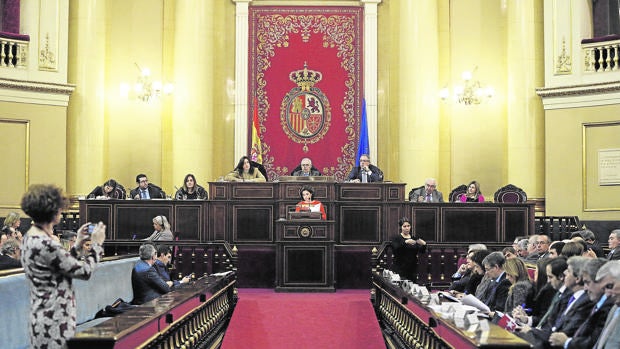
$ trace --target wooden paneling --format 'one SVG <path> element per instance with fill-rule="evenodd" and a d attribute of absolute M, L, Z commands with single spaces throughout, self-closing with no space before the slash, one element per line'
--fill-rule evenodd
<path fill-rule="evenodd" d="M 210 182 L 211 200 L 202 201 L 150 200 L 80 200 L 80 222 L 104 220 L 108 227 L 108 239 L 140 239 L 152 234 L 152 218 L 160 214 L 167 215 L 175 231 L 181 232 L 181 239 L 208 241 L 226 241 L 240 249 L 240 259 L 248 262 L 243 266 L 252 268 L 251 272 L 239 271 L 239 282 L 244 285 L 274 285 L 275 275 L 266 279 L 260 270 L 275 271 L 277 261 L 276 252 L 278 244 L 288 241 L 294 242 L 300 237 L 302 225 L 310 231 L 306 242 L 324 241 L 337 246 L 337 273 L 334 278 L 340 280 L 338 287 L 356 287 L 368 282 L 368 263 L 350 262 L 364 260 L 369 256 L 371 248 L 389 240 L 399 232 L 398 220 L 402 217 L 412 218 L 415 231 L 432 246 L 438 244 L 464 244 L 476 241 L 490 245 L 511 242 L 515 236 L 534 233 L 534 204 L 468 203 L 414 203 L 403 201 L 405 184 L 395 183 L 371 183 L 367 184 L 297 181 L 275 183 L 242 183 Z M 327 211 L 328 221 L 300 222 L 287 221 L 287 212 L 294 210 L 300 187 L 306 184 L 313 185 L 318 199 L 322 201 Z M 428 270 L 428 280 L 439 281 L 451 270 L 451 265 L 443 270 Z M 254 258 L 258 262 L 256 266 L 250 261 Z"/>
<path fill-rule="evenodd" d="M 339 242 L 344 243 L 361 243 L 363 242 L 380 243 L 381 239 L 381 205 L 374 206 L 366 205 L 342 205 L 340 208 L 340 217 Z"/>
<path fill-rule="evenodd" d="M 273 227 L 274 218 L 272 205 L 263 205 L 259 204 L 253 205 L 238 204 L 233 206 L 232 211 L 232 232 L 233 242 L 273 242 Z"/>

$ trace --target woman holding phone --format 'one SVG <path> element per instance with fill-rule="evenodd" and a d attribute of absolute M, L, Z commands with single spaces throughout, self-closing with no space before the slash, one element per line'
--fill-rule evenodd
<path fill-rule="evenodd" d="M 88 222 L 79 228 L 75 245 L 68 252 L 54 235 L 53 227 L 60 222 L 62 210 L 69 206 L 69 200 L 61 189 L 53 185 L 32 185 L 24 195 L 21 202 L 21 208 L 34 222 L 23 240 L 21 261 L 30 290 L 30 317 L 29 324 L 31 348 L 65 348 L 67 339 L 74 336 L 76 328 L 76 309 L 74 292 L 72 286 L 72 278 L 88 280 L 103 255 L 102 245 L 105 239 L 105 225 L 101 222 L 94 226 L 92 234 L 88 233 Z M 92 241 L 92 248 L 82 260 L 78 258 L 78 249 L 82 249 L 84 242 L 89 237 Z"/>

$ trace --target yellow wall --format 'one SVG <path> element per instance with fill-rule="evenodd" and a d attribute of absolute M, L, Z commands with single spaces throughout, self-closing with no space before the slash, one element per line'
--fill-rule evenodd
<path fill-rule="evenodd" d="M 71 100 L 69 119 L 76 127 L 69 129 L 69 158 L 77 164 L 71 167 L 68 176 L 68 188 L 71 194 L 82 195 L 109 178 L 114 178 L 128 188 L 136 187 L 135 176 L 139 173 L 147 174 L 151 182 L 162 186 L 168 194 L 174 195 L 174 186 L 181 187 L 184 175 L 191 172 L 203 186 L 233 168 L 234 96 L 230 92 L 234 83 L 234 39 L 234 3 L 228 2 L 135 0 L 130 2 L 115 0 L 103 3 L 71 2 L 70 47 L 71 54 L 69 81 L 77 86 Z M 135 99 L 121 97 L 119 91 L 120 83 L 135 84 L 140 73 L 136 65 L 151 70 L 151 79 L 175 83 L 175 91 L 172 95 L 146 103 Z M 82 141 L 84 133 L 93 133 L 89 146 L 70 151 Z M 91 33 L 90 39 L 82 38 L 85 32 Z"/>
<path fill-rule="evenodd" d="M 581 123 L 606 119 L 608 115 L 617 115 L 617 106 L 547 111 L 545 128 L 541 101 L 534 89 L 543 85 L 542 24 L 542 2 L 535 0 L 512 2 L 475 0 L 403 1 L 382 1 L 378 8 L 378 153 L 374 158 L 390 180 L 408 183 L 408 189 L 422 184 L 426 176 L 438 177 L 440 189 L 447 195 L 452 188 L 475 179 L 481 182 L 484 195 L 490 199 L 496 189 L 508 183 L 522 187 L 530 198 L 546 198 L 548 215 L 578 215 L 584 219 L 618 219 L 616 212 L 584 212 L 582 206 Z M 111 176 L 129 188 L 135 187 L 135 174 L 142 172 L 172 195 L 186 173 L 193 172 L 202 186 L 229 171 L 236 163 L 234 148 L 235 5 L 233 1 L 171 0 L 150 0 L 91 2 L 72 0 L 70 4 L 69 83 L 77 85 L 66 115 L 64 108 L 11 103 L 0 105 L 0 118 L 31 118 L 31 181 L 51 181 L 66 186 L 70 194 L 82 196 Z M 476 68 L 475 78 L 496 88 L 496 96 L 487 103 L 469 106 L 441 102 L 437 96 L 439 88 L 461 82 L 461 71 Z M 139 73 L 134 63 L 151 69 L 153 78 L 175 83 L 175 94 L 153 104 L 119 97 L 120 82 L 134 83 Z M 10 197 L 1 205 L 16 206 L 19 189 L 9 189 Z M 15 124 L 3 128 L 0 123 L 0 134 L 15 132 Z M 54 142 L 40 136 L 43 131 L 55 135 Z M 64 116 L 69 120 L 66 139 L 59 136 L 65 133 Z M 52 166 L 59 169 L 51 174 L 40 169 Z M 16 154 L 17 163 L 25 156 Z"/>
<path fill-rule="evenodd" d="M 620 220 L 620 204 L 618 204 L 620 193 L 618 186 L 601 186 L 591 183 L 585 186 L 583 173 L 585 162 L 592 165 L 587 168 L 596 174 L 596 160 L 591 150 L 584 160 L 583 154 L 584 146 L 610 148 L 620 148 L 620 132 L 602 144 L 594 140 L 584 143 L 584 125 L 599 123 L 603 124 L 620 122 L 618 118 L 620 114 L 620 105 L 550 110 L 546 111 L 546 153 L 551 155 L 546 156 L 546 202 L 548 215 L 577 215 L 582 220 Z M 598 207 L 615 207 L 615 210 L 599 211 L 585 211 L 584 193 L 598 193 L 596 198 L 591 197 L 587 206 L 594 209 Z M 604 126 L 601 131 L 607 131 L 614 126 Z"/>
<path fill-rule="evenodd" d="M 544 131 L 542 103 L 534 89 L 543 85 L 542 18 L 542 3 L 534 0 L 522 1 L 517 5 L 496 1 L 470 0 L 454 1 L 445 0 L 427 2 L 385 1 L 379 7 L 379 58 L 378 163 L 389 179 L 408 183 L 408 189 L 422 185 L 425 178 L 436 177 L 445 196 L 454 188 L 475 179 L 481 183 L 483 193 L 490 200 L 499 187 L 511 183 L 524 189 L 530 198 L 544 198 L 544 154 L 543 143 Z M 474 76 L 483 86 L 492 85 L 496 93 L 492 99 L 479 105 L 467 106 L 449 101 L 443 102 L 438 98 L 439 88 L 462 84 L 461 73 L 475 69 Z"/>
<path fill-rule="evenodd" d="M 0 216 L 4 216 L 11 211 L 18 210 L 21 197 L 28 185 L 36 183 L 52 183 L 66 188 L 66 108 L 58 106 L 34 105 L 22 103 L 0 102 L 0 152 L 3 158 L 4 169 L 0 174 L 0 183 L 3 183 L 0 199 Z"/>

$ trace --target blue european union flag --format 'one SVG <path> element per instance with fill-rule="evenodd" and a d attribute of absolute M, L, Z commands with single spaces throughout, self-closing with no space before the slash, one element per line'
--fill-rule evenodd
<path fill-rule="evenodd" d="M 364 154 L 370 155 L 369 152 L 369 144 L 368 133 L 366 105 L 365 99 L 362 99 L 362 111 L 360 127 L 359 135 L 359 139 L 355 162 L 356 166 L 359 166 L 359 160 L 361 155 Z"/>

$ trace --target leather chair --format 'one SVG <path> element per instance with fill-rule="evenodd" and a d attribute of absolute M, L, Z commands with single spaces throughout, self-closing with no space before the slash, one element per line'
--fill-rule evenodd
<path fill-rule="evenodd" d="M 460 198 L 461 196 L 466 194 L 468 186 L 464 184 L 462 184 L 451 191 L 449 195 L 449 202 L 460 202 Z"/>
<path fill-rule="evenodd" d="M 297 171 L 301 171 L 301 165 L 299 165 L 301 164 L 297 165 L 297 167 L 292 170 L 290 174 L 291 176 Z M 313 164 L 311 167 L 311 171 L 316 171 L 320 173 L 320 172 Z"/>
<path fill-rule="evenodd" d="M 415 187 L 411 189 L 408 195 L 408 198 L 411 202 L 411 198 L 413 194 L 413 192 L 419 189 L 421 189 L 425 187 L 424 184 L 423 186 Z"/>
<path fill-rule="evenodd" d="M 115 190 L 117 193 L 119 199 L 124 199 L 127 197 L 126 190 L 123 185 L 122 185 L 119 183 L 117 183 Z"/>
<path fill-rule="evenodd" d="M 495 192 L 494 197 L 494 202 L 505 203 L 525 203 L 527 200 L 527 195 L 522 189 L 511 184 L 509 184 L 503 187 L 502 187 Z"/>

